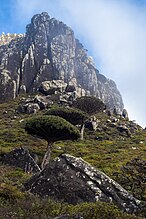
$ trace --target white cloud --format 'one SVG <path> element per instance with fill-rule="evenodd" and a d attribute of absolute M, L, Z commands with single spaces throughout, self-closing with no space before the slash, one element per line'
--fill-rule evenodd
<path fill-rule="evenodd" d="M 122 94 L 125 105 L 129 112 L 131 118 L 136 119 L 138 123 L 146 126 L 146 120 L 145 116 L 146 102 L 145 98 L 146 88 L 145 84 L 146 78 L 146 24 L 146 5 L 141 6 L 133 3 L 137 1 L 123 0 L 122 1 L 116 0 L 92 0 L 88 1 L 82 0 L 58 0 L 54 1 L 48 0 L 17 0 L 16 9 L 17 18 L 28 23 L 33 14 L 42 12 L 47 10 L 49 14 L 60 19 L 72 27 L 75 31 L 77 35 L 86 45 L 87 49 L 90 49 L 89 53 L 93 55 L 96 62 L 96 66 L 103 74 L 112 79 L 117 83 L 119 89 Z"/>

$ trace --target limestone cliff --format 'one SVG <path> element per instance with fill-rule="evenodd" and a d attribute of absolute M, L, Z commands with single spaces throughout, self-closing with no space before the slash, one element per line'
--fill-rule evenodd
<path fill-rule="evenodd" d="M 50 18 L 48 14 L 44 12 L 45 13 L 38 14 L 32 17 L 31 23 L 26 28 L 26 34 L 12 39 L 9 43 L 0 46 L 0 89 L 1 87 L 0 98 L 1 101 L 14 98 L 20 93 L 25 92 L 29 93 L 37 90 L 41 82 L 51 80 L 62 80 L 67 83 L 72 83 L 86 90 L 86 94 L 95 96 L 103 100 L 108 108 L 114 108 L 114 105 L 121 112 L 123 108 L 123 103 L 122 98 L 117 88 L 115 83 L 99 73 L 97 69 L 95 68 L 91 57 L 88 56 L 86 51 L 81 43 L 75 39 L 73 31 L 63 23 L 53 18 Z"/>

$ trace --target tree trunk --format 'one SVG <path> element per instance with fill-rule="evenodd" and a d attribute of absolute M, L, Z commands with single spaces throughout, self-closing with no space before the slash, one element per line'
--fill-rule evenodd
<path fill-rule="evenodd" d="M 80 139 L 83 140 L 84 131 L 85 125 L 83 122 L 80 129 Z"/>
<path fill-rule="evenodd" d="M 46 165 L 48 165 L 50 160 L 51 154 L 51 152 L 53 144 L 52 142 L 49 142 L 47 148 L 47 150 L 45 154 L 41 165 L 42 169 L 44 169 Z"/>

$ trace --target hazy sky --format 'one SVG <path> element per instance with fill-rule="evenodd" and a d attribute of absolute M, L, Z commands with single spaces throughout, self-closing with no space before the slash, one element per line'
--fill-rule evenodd
<path fill-rule="evenodd" d="M 89 55 L 93 56 L 98 70 L 107 77 L 115 81 L 122 95 L 125 107 L 128 110 L 130 119 L 134 120 L 145 127 L 146 125 L 146 101 L 145 97 L 146 89 L 146 29 L 146 0 L 76 0 L 0 0 L 0 33 L 4 31 L 5 33 L 10 32 L 21 33 L 25 32 L 25 26 L 29 23 L 32 16 L 37 13 L 41 13 L 43 11 L 47 11 L 51 17 L 54 17 L 62 21 L 68 25 L 74 30 L 76 38 L 80 40 L 88 51 Z"/>

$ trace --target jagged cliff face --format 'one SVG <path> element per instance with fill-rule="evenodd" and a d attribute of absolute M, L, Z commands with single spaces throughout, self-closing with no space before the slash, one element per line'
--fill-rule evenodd
<path fill-rule="evenodd" d="M 34 16 L 32 19 L 30 24 L 26 27 L 26 34 L 14 39 L 8 44 L 0 46 L 0 100 L 11 99 L 16 97 L 20 92 L 27 92 L 29 93 L 37 90 L 41 82 L 51 80 L 62 80 L 68 83 L 72 83 L 85 89 L 87 95 L 93 95 L 103 100 L 109 109 L 115 107 L 121 111 L 123 108 L 123 104 L 121 96 L 114 82 L 101 75 L 96 68 L 95 68 L 91 57 L 88 57 L 87 53 L 80 42 L 75 39 L 73 31 L 63 23 L 53 18 L 51 19 L 47 13 L 43 13 Z"/>

